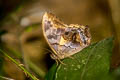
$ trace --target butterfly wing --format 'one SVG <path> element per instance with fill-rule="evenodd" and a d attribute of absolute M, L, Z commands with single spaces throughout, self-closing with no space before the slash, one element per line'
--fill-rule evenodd
<path fill-rule="evenodd" d="M 61 37 L 61 36 L 64 32 L 65 25 L 60 21 L 52 14 L 48 13 L 45 13 L 43 17 L 42 24 L 43 33 L 46 40 L 50 47 L 54 52 L 54 54 L 58 55 L 59 53 L 59 52 L 58 48 Z"/>
<path fill-rule="evenodd" d="M 68 57 L 76 53 L 84 48 L 90 44 L 85 44 L 91 41 L 89 39 L 91 38 L 87 35 L 85 35 L 86 33 L 85 29 L 84 31 L 85 26 L 76 25 L 72 25 L 68 26 L 69 25 L 64 24 L 52 14 L 48 13 L 45 13 L 43 17 L 42 24 L 43 33 L 46 40 L 50 47 L 53 51 L 54 53 L 58 58 L 55 59 L 62 59 L 66 57 Z M 69 34 L 67 35 L 64 33 L 69 32 Z"/>

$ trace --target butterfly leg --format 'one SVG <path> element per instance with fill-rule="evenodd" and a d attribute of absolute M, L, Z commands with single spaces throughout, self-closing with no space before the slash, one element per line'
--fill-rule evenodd
<path fill-rule="evenodd" d="M 60 63 L 65 65 L 65 63 L 63 63 L 58 55 L 53 54 L 49 55 L 51 56 L 51 58 L 55 60 L 57 64 L 58 66 L 59 64 Z"/>

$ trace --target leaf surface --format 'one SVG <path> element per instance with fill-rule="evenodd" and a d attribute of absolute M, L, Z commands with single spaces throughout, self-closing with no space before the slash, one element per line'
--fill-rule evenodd
<path fill-rule="evenodd" d="M 47 79 L 50 80 L 97 80 L 101 78 L 103 76 L 107 75 L 109 71 L 110 65 L 110 57 L 111 57 L 113 42 L 112 44 L 113 39 L 112 38 L 108 38 L 108 39 L 103 40 L 97 43 L 95 43 L 91 45 L 79 52 L 72 56 L 72 58 L 67 58 L 62 61 L 67 65 L 60 64 L 57 68 L 56 66 L 56 69 L 52 69 L 52 70 L 48 72 L 49 76 L 54 74 L 54 78 L 52 79 Z M 55 68 L 56 65 L 52 66 Z M 53 73 L 51 72 L 56 71 Z"/>

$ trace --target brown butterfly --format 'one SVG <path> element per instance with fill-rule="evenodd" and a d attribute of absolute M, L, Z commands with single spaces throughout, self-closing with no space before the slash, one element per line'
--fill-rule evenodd
<path fill-rule="evenodd" d="M 91 35 L 90 37 L 90 35 L 88 26 L 86 26 L 75 24 L 71 24 L 69 25 L 65 24 L 62 22 L 57 18 L 56 17 L 56 16 L 51 13 L 47 13 L 47 11 L 43 16 L 42 25 L 43 33 L 46 40 L 50 47 L 53 51 L 54 53 L 51 54 L 51 57 L 56 60 L 65 59 L 63 58 L 69 57 L 74 54 L 80 51 L 84 48 L 90 44 Z"/>

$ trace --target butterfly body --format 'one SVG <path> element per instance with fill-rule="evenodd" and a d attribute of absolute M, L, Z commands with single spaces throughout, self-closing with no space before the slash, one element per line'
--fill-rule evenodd
<path fill-rule="evenodd" d="M 62 22 L 52 14 L 50 13 L 45 13 L 43 17 L 42 24 L 43 33 L 45 38 L 51 49 L 52 49 L 54 53 L 51 54 L 51 57 L 56 60 L 58 60 L 63 59 L 72 55 L 80 51 L 91 43 L 90 42 L 91 37 L 89 32 L 89 28 L 86 26 L 74 24 L 70 24 L 70 25 L 65 24 Z"/>

